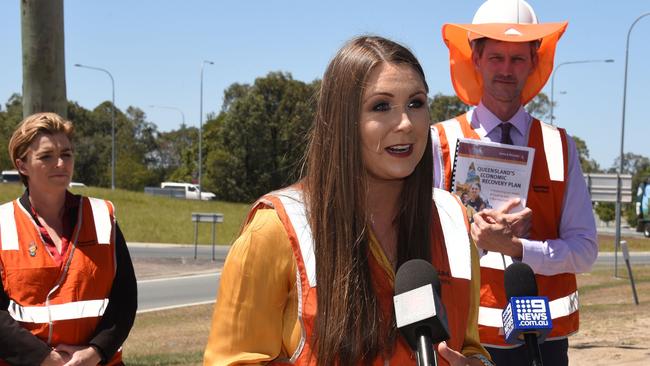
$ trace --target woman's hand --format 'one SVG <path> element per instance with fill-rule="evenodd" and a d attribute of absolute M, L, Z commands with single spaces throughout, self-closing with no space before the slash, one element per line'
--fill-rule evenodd
<path fill-rule="evenodd" d="M 68 361 L 63 366 L 95 366 L 99 364 L 101 360 L 101 357 L 98 352 L 94 347 L 90 346 L 76 346 L 61 344 L 56 347 L 56 351 L 65 353 L 70 356 Z"/>
<path fill-rule="evenodd" d="M 48 356 L 44 359 L 40 365 L 43 366 L 60 366 L 65 364 L 69 359 L 66 354 L 62 354 L 56 350 L 52 350 Z"/>
<path fill-rule="evenodd" d="M 469 357 L 471 358 L 466 357 L 460 353 L 448 347 L 445 342 L 442 342 L 437 345 L 438 350 L 438 354 L 446 360 L 447 360 L 450 366 L 484 366 L 483 362 L 478 359 Z"/>

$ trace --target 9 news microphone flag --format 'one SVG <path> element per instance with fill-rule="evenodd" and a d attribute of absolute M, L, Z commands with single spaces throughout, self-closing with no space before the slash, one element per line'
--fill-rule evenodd
<path fill-rule="evenodd" d="M 531 365 L 541 366 L 542 362 L 538 344 L 543 342 L 552 328 L 552 321 L 547 297 L 538 296 L 538 291 L 534 273 L 529 266 L 521 262 L 515 262 L 505 269 L 504 282 L 508 305 L 502 313 L 505 342 L 511 344 L 525 344 L 531 361 Z"/>

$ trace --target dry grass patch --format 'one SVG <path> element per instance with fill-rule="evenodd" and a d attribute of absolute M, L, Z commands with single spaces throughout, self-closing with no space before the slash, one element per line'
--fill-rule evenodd
<path fill-rule="evenodd" d="M 619 270 L 619 276 L 626 276 L 622 278 L 614 278 L 612 268 L 595 270 L 591 273 L 578 276 L 581 312 L 581 328 L 578 334 L 570 338 L 570 348 L 569 353 L 572 366 L 626 365 L 646 365 L 650 356 L 650 266 L 633 266 L 633 273 L 640 305 L 634 305 L 632 291 L 625 267 Z"/>
<path fill-rule="evenodd" d="M 135 324 L 127 341 L 124 346 L 125 363 L 130 366 L 147 365 L 201 365 L 203 354 L 210 328 L 213 305 L 202 305 L 170 310 L 138 314 Z"/>
<path fill-rule="evenodd" d="M 624 236 L 620 239 L 627 241 L 630 251 L 650 251 L 650 238 L 640 237 Z M 614 252 L 614 248 L 615 236 L 608 234 L 598 234 L 598 240 L 599 250 L 603 252 Z M 620 247 L 619 252 L 620 254 Z"/>

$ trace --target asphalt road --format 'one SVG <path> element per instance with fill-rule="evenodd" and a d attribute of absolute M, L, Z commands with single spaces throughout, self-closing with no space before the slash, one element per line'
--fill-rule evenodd
<path fill-rule="evenodd" d="M 138 281 L 139 312 L 158 310 L 214 302 L 219 287 L 220 271 L 212 273 Z M 129 249 L 132 257 L 181 258 L 179 257 L 194 258 L 194 246 L 143 244 L 129 244 Z M 595 265 L 599 267 L 614 267 L 615 260 L 613 253 L 600 253 Z M 650 252 L 631 252 L 631 264 L 650 264 Z M 216 262 L 222 265 L 230 247 L 218 246 L 215 251 Z M 208 246 L 199 246 L 198 255 L 202 258 L 210 258 L 213 250 Z M 626 271 L 622 255 L 619 251 L 618 264 L 620 273 Z"/>
<path fill-rule="evenodd" d="M 195 250 L 194 245 L 159 244 L 151 243 L 129 243 L 128 245 L 129 251 L 132 257 L 163 258 L 179 258 L 183 257 L 188 258 L 194 258 Z M 197 257 L 202 258 L 211 258 L 212 254 L 212 246 L 208 245 L 198 245 L 196 249 Z M 229 250 L 229 246 L 222 246 L 218 245 L 214 247 L 215 256 L 215 260 L 223 262 Z"/>
<path fill-rule="evenodd" d="M 138 281 L 138 312 L 143 312 L 175 308 L 185 306 L 210 303 L 214 302 L 218 288 L 220 276 L 220 272 L 216 273 L 203 274 L 169 278 L 157 279 Z"/>

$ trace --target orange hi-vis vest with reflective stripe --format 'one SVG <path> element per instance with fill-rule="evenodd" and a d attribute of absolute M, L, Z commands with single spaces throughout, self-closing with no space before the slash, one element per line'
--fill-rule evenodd
<path fill-rule="evenodd" d="M 446 308 L 451 339 L 446 342 L 452 349 L 460 351 L 463 345 L 468 319 L 471 270 L 471 256 L 468 232 L 469 226 L 464 209 L 456 197 L 442 190 L 434 190 L 434 195 L 432 235 L 432 263 L 438 271 L 441 286 L 442 300 Z M 249 214 L 248 223 L 254 216 L 256 211 L 261 208 L 273 208 L 276 212 L 289 236 L 297 267 L 298 318 L 301 326 L 301 339 L 297 348 L 289 358 L 273 360 L 270 365 L 316 365 L 316 357 L 313 346 L 313 332 L 317 312 L 316 263 L 313 239 L 307 219 L 302 190 L 294 186 L 277 191 L 272 192 L 259 199 Z M 393 319 L 393 305 L 394 283 L 373 254 L 368 254 L 371 272 L 380 308 L 383 314 L 383 319 Z M 391 354 L 373 360 L 373 365 L 416 365 L 415 356 L 404 339 L 400 335 Z M 438 358 L 438 365 L 450 365 L 442 358 Z"/>
<path fill-rule="evenodd" d="M 566 182 L 568 173 L 567 136 L 565 130 L 541 122 L 533 118 L 528 137 L 528 146 L 535 149 L 531 180 L 526 205 L 533 211 L 532 226 L 528 239 L 542 241 L 558 238 Z M 489 252 L 481 258 L 481 296 L 479 312 L 479 332 L 482 345 L 490 347 L 507 348 L 515 347 L 504 342 L 501 312 L 507 305 L 504 286 L 504 269 L 513 262 L 511 257 L 493 252 Z M 549 276 L 536 274 L 539 296 L 548 296 L 553 328 L 547 339 L 565 338 L 578 330 L 579 321 L 577 285 L 575 274 L 566 273 Z M 432 126 L 432 137 L 434 145 L 442 159 L 441 185 L 447 190 L 451 190 L 452 169 L 458 137 L 480 139 L 479 135 L 473 130 L 466 114 L 453 119 Z"/>
<path fill-rule="evenodd" d="M 106 308 L 116 270 L 114 210 L 112 203 L 101 199 L 81 197 L 76 224 L 67 251 L 63 256 L 62 266 L 56 263 L 46 248 L 38 227 L 29 212 L 16 200 L 0 205 L 0 261 L 4 289 L 10 300 L 8 312 L 21 326 L 52 347 L 61 344 L 87 346 Z M 121 352 L 117 352 L 108 364 L 113 365 L 121 362 Z"/>

